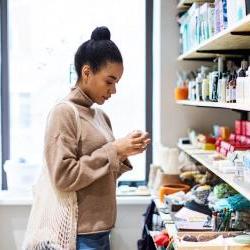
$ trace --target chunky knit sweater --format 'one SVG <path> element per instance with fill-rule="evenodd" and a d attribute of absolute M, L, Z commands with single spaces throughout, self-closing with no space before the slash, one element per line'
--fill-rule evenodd
<path fill-rule="evenodd" d="M 48 167 L 50 176 L 52 181 L 59 190 L 66 191 L 76 191 L 78 199 L 78 234 L 83 234 L 107 231 L 113 228 L 116 220 L 116 180 L 122 173 L 132 169 L 132 167 L 128 160 L 120 162 L 118 158 L 116 148 L 111 144 L 114 139 L 109 119 L 103 111 L 99 110 L 103 118 L 101 123 L 97 118 L 97 113 L 95 109 L 91 108 L 93 101 L 78 87 L 74 87 L 65 99 L 74 103 L 79 112 L 81 125 L 81 139 L 77 142 L 77 125 L 73 109 L 65 103 L 61 103 L 56 106 L 51 113 L 45 135 L 45 160 Z"/>

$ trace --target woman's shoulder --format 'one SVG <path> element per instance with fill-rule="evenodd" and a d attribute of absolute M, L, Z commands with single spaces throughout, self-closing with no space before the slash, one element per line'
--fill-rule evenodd
<path fill-rule="evenodd" d="M 65 101 L 61 101 L 57 103 L 51 108 L 50 113 L 50 115 L 58 117 L 70 117 L 74 116 L 74 111 L 72 107 Z"/>

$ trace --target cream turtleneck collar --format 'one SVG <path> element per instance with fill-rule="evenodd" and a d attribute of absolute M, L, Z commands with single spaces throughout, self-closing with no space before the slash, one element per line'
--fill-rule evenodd
<path fill-rule="evenodd" d="M 83 106 L 89 108 L 95 103 L 90 98 L 86 93 L 85 95 L 84 91 L 78 86 L 76 86 L 71 89 L 71 93 L 69 95 L 69 100 L 78 105 Z"/>

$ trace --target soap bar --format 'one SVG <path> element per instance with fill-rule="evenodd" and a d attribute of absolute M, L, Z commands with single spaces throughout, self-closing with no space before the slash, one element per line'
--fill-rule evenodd
<path fill-rule="evenodd" d="M 206 150 L 215 150 L 216 149 L 215 144 L 208 143 L 204 143 L 203 145 L 203 149 Z"/>
<path fill-rule="evenodd" d="M 241 244 L 250 244 L 250 235 L 239 235 L 235 237 L 234 236 L 234 241 Z"/>

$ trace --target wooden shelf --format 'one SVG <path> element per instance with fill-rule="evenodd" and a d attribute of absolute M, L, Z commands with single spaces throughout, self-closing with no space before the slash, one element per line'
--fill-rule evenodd
<path fill-rule="evenodd" d="M 210 2 L 214 2 L 214 0 L 180 0 L 177 6 L 178 11 L 180 12 L 188 10 L 194 2 L 201 3 L 201 4 L 203 3 Z"/>
<path fill-rule="evenodd" d="M 250 14 L 249 14 L 239 22 L 223 31 L 218 33 L 208 40 L 203 42 L 199 45 L 193 49 L 179 56 L 178 58 L 179 62 L 181 60 L 203 59 L 214 58 L 220 55 L 229 56 L 238 56 L 246 53 L 246 51 L 250 50 Z M 238 32 L 245 32 L 243 34 Z"/>
<path fill-rule="evenodd" d="M 214 151 L 206 152 L 205 150 L 198 152 L 196 148 L 192 146 L 188 145 L 184 145 L 178 144 L 178 147 L 189 155 L 194 159 L 199 162 L 227 183 L 241 194 L 247 198 L 249 201 L 250 199 L 250 184 L 244 181 L 239 181 L 235 180 L 234 175 L 235 174 L 227 173 L 227 174 L 220 172 L 217 168 L 213 166 L 211 161 L 208 156 L 212 154 L 213 152 Z"/>
<path fill-rule="evenodd" d="M 176 101 L 177 104 L 182 105 L 194 106 L 203 107 L 220 108 L 235 110 L 248 111 L 250 111 L 250 105 L 248 104 L 230 103 L 211 102 L 199 101 L 195 101 L 184 100 L 180 101 Z"/>

